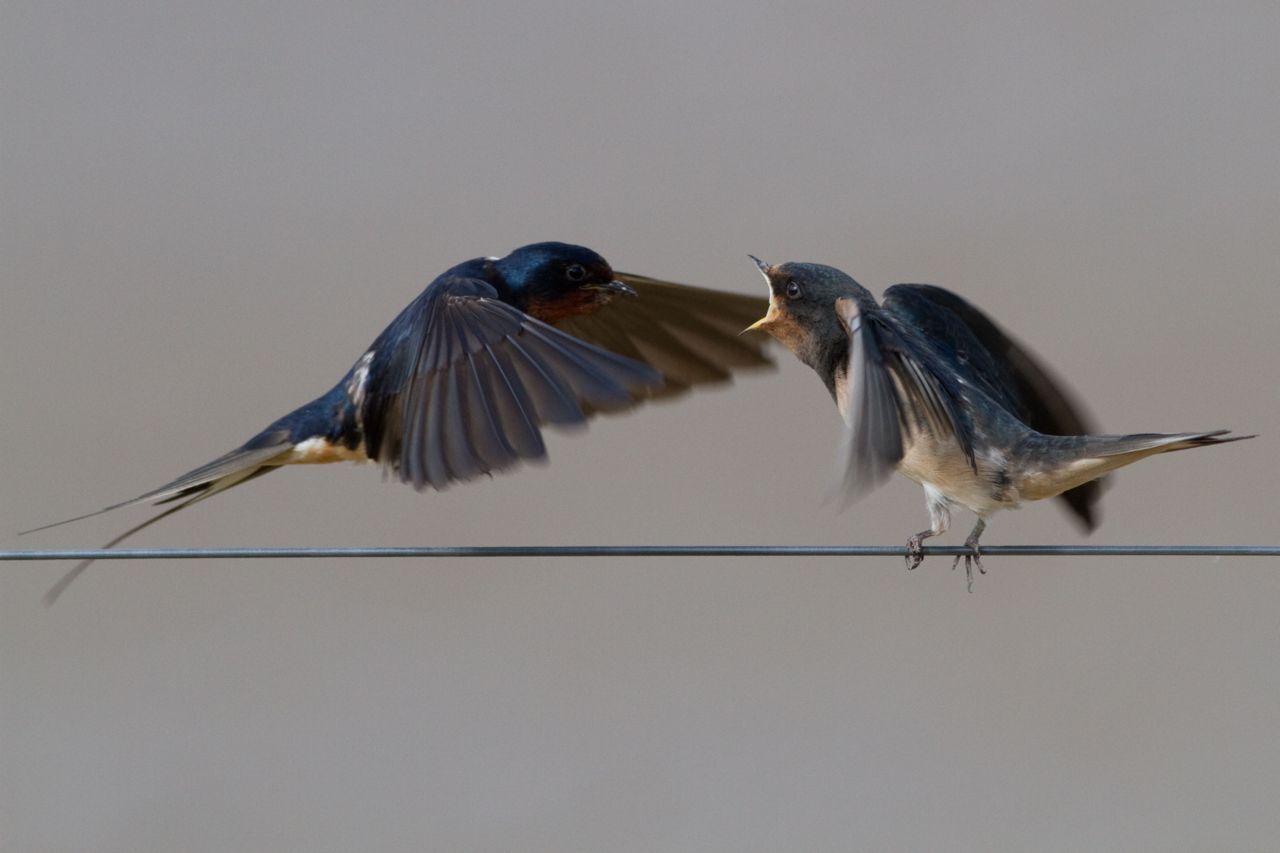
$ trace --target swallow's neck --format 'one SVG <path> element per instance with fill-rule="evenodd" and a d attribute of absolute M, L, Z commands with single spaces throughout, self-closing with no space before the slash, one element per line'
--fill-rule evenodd
<path fill-rule="evenodd" d="M 847 337 L 842 337 L 839 341 L 815 348 L 813 361 L 805 360 L 822 379 L 833 399 L 840 409 L 842 414 L 847 416 L 846 405 L 847 378 L 849 346 Z"/>
<path fill-rule="evenodd" d="M 841 361 L 834 369 L 832 374 L 834 382 L 827 382 L 828 390 L 835 402 L 841 416 L 848 423 L 850 419 L 850 387 L 847 378 L 847 361 Z"/>

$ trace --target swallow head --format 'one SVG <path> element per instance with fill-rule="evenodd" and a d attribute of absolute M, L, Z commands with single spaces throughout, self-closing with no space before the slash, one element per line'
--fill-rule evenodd
<path fill-rule="evenodd" d="M 836 300 L 855 295 L 855 291 L 866 293 L 852 278 L 834 268 L 816 264 L 792 262 L 770 265 L 750 255 L 768 284 L 770 301 L 767 314 L 743 331 L 763 331 L 781 342 L 804 362 L 816 367 L 815 361 L 825 358 L 830 349 L 845 342 L 847 334 L 836 310 Z"/>
<path fill-rule="evenodd" d="M 576 314 L 591 313 L 618 296 L 635 296 L 635 290 L 617 278 L 608 262 L 596 252 L 585 247 L 557 242 L 543 242 L 521 247 L 493 263 L 501 283 L 499 290 L 504 293 L 504 299 L 545 322 L 554 322 Z"/>

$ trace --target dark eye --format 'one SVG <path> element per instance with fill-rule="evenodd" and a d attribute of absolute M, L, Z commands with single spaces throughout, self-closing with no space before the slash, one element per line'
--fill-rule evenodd
<path fill-rule="evenodd" d="M 789 299 L 798 299 L 801 295 L 801 288 L 796 282 L 792 281 L 786 285 L 786 294 Z"/>
<path fill-rule="evenodd" d="M 580 264 L 571 264 L 565 269 L 565 274 L 568 279 L 573 282 L 579 282 L 584 280 L 587 276 L 587 272 L 584 266 Z"/>

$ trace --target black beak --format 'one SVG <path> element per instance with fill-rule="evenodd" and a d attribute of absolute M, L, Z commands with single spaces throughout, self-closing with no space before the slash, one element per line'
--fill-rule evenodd
<path fill-rule="evenodd" d="M 600 290 L 615 295 L 622 295 L 632 297 L 637 295 L 635 290 L 627 284 L 619 280 L 613 280 L 605 283 L 595 283 L 583 285 L 582 289 L 591 290 Z"/>

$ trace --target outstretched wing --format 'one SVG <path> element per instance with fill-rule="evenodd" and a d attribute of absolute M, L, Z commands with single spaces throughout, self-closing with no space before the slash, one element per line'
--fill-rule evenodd
<path fill-rule="evenodd" d="M 882 306 L 922 332 L 934 346 L 947 353 L 960 373 L 1037 432 L 1052 435 L 1082 435 L 1096 432 L 1082 406 L 1038 359 L 1007 335 L 985 313 L 956 294 L 936 286 L 920 284 L 899 284 L 887 289 Z M 1097 506 L 1104 484 L 1096 479 L 1064 493 L 1060 496 L 1087 531 L 1097 525 Z"/>
<path fill-rule="evenodd" d="M 621 409 L 633 405 L 661 386 L 662 377 L 648 366 L 586 342 L 535 319 L 498 299 L 496 291 L 482 280 L 443 277 L 408 306 L 371 346 L 369 377 L 356 393 L 367 453 L 416 488 L 443 488 L 449 484 L 507 468 L 522 459 L 538 459 L 545 455 L 540 426 L 581 424 L 592 411 Z"/>
<path fill-rule="evenodd" d="M 555 324 L 561 330 L 620 355 L 648 364 L 662 374 L 663 384 L 653 395 L 659 397 L 681 394 L 696 385 L 729 382 L 734 370 L 769 367 L 774 363 L 765 352 L 768 336 L 757 332 L 740 335 L 741 330 L 765 312 L 767 299 L 673 283 L 626 273 L 614 273 L 617 278 L 636 290 L 636 298 L 618 298 L 594 313 L 571 316 Z"/>
<path fill-rule="evenodd" d="M 847 460 L 844 480 L 845 492 L 854 499 L 886 480 L 903 457 L 907 440 L 925 430 L 940 438 L 952 437 L 973 464 L 972 427 L 960 399 L 961 390 L 945 371 L 935 369 L 933 353 L 907 329 L 899 327 L 874 305 L 860 305 L 850 297 L 836 300 L 836 310 L 850 337 L 846 376 L 837 378 L 837 401 L 847 421 L 842 457 Z"/>

